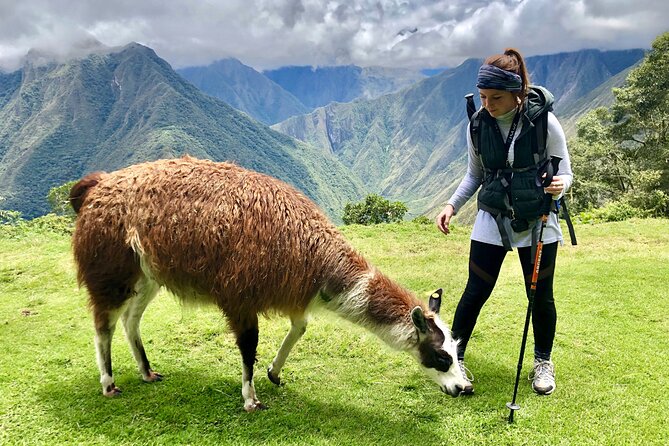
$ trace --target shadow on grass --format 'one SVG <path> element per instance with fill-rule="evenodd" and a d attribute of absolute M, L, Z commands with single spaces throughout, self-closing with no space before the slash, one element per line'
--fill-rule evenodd
<path fill-rule="evenodd" d="M 320 392 L 327 401 L 315 399 L 295 385 L 277 387 L 259 376 L 256 385 L 260 399 L 269 406 L 269 410 L 248 414 L 242 410 L 241 383 L 231 378 L 212 379 L 212 374 L 202 370 L 191 369 L 173 373 L 160 383 L 144 384 L 137 378 L 124 377 L 117 382 L 124 391 L 120 397 L 109 399 L 102 396 L 96 383 L 87 380 L 76 388 L 67 388 L 55 383 L 47 383 L 38 393 L 44 409 L 51 417 L 60 432 L 67 433 L 74 442 L 157 444 L 169 443 L 224 444 L 410 444 L 419 439 L 436 438 L 429 425 L 440 422 L 440 412 L 433 409 L 423 412 L 421 401 L 425 397 L 416 391 L 416 408 L 405 408 L 401 411 L 391 407 L 379 408 L 379 402 L 370 402 L 368 407 L 358 401 L 349 403 L 341 401 L 341 395 Z"/>

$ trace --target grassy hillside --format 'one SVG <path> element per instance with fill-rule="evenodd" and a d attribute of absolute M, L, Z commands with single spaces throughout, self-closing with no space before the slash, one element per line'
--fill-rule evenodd
<path fill-rule="evenodd" d="M 334 157 L 272 130 L 223 102 L 203 93 L 182 78 L 151 49 L 138 44 L 129 45 L 64 63 L 34 64 L 29 61 L 16 75 L 0 77 L 0 197 L 0 209 L 20 210 L 27 218 L 41 215 L 49 211 L 45 198 L 50 188 L 80 177 L 85 173 L 102 170 L 111 171 L 136 163 L 186 154 L 218 161 L 229 161 L 279 178 L 297 187 L 320 205 L 332 216 L 337 216 L 346 203 L 365 195 L 360 182 Z"/>
<path fill-rule="evenodd" d="M 154 369 L 166 374 L 163 383 L 142 384 L 119 327 L 114 343 L 114 362 L 117 384 L 125 391 L 118 399 L 105 399 L 100 393 L 85 292 L 77 288 L 68 237 L 47 233 L 0 234 L 0 444 L 105 444 L 351 445 L 464 444 L 491 445 L 663 445 L 669 433 L 664 414 L 669 413 L 667 362 L 669 358 L 669 300 L 665 289 L 669 272 L 669 220 L 633 220 L 627 222 L 577 226 L 580 245 L 559 250 L 556 298 L 559 320 L 555 351 L 558 388 L 551 397 L 537 397 L 525 379 L 531 359 L 526 359 L 518 399 L 521 408 L 513 425 L 508 425 L 505 403 L 511 399 L 526 303 L 517 258 L 512 253 L 504 264 L 502 278 L 481 316 L 468 351 L 469 366 L 475 375 L 476 395 L 454 399 L 438 391 L 411 358 L 382 346 L 374 336 L 329 314 L 318 312 L 285 366 L 282 387 L 271 385 L 262 372 L 272 359 L 290 324 L 284 318 L 262 319 L 256 389 L 270 410 L 252 414 L 243 413 L 240 389 L 240 359 L 232 337 L 215 309 L 186 310 L 162 292 L 149 308 L 141 328 Z M 408 224 L 371 226 L 342 228 L 353 245 L 390 276 L 425 298 L 436 287 L 444 287 L 443 318 L 449 322 L 466 279 L 469 228 L 456 225 L 450 237 L 441 236 L 434 227 Z"/>
<path fill-rule="evenodd" d="M 464 95 L 476 91 L 474 84 L 481 60 L 469 59 L 459 66 L 419 82 L 401 91 L 372 100 L 330 104 L 307 115 L 293 117 L 272 127 L 277 130 L 321 148 L 326 153 L 333 153 L 363 181 L 368 190 L 392 199 L 407 202 L 411 216 L 423 214 L 436 215 L 442 208 L 457 186 L 464 173 L 466 160 L 465 132 L 466 120 Z M 606 96 L 601 102 L 592 96 L 578 108 L 572 105 L 617 74 L 636 62 L 643 56 L 643 50 L 610 51 L 585 50 L 576 52 L 530 57 L 527 61 L 533 83 L 545 86 L 556 95 L 555 111 L 561 119 L 575 119 L 574 115 L 567 115 L 565 111 L 582 114 L 591 107 L 605 103 L 611 97 L 610 90 L 597 90 L 598 94 Z"/>

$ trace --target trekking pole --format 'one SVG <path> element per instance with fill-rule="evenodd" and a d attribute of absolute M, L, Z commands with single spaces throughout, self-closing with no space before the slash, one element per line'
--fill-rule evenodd
<path fill-rule="evenodd" d="M 527 340 L 530 319 L 532 312 L 534 299 L 537 285 L 543 246 L 543 232 L 546 227 L 552 199 L 551 194 L 546 194 L 544 204 L 544 209 L 542 210 L 540 231 L 536 249 L 531 280 L 530 289 L 528 293 L 528 303 L 524 325 L 524 328 L 515 381 L 513 397 L 512 401 L 506 404 L 510 411 L 508 422 L 513 423 L 515 411 L 521 408 L 516 402 L 517 394 Z M 543 183 L 544 187 L 547 187 L 552 179 L 553 173 L 557 173 L 559 163 L 562 159 L 558 157 L 552 157 L 550 161 L 552 166 L 552 173 L 549 169 Z"/>

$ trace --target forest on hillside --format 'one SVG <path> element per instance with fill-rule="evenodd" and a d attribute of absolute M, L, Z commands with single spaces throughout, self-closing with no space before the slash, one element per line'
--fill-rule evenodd
<path fill-rule="evenodd" d="M 575 210 L 583 212 L 608 220 L 619 220 L 634 216 L 645 217 L 669 217 L 669 31 L 655 38 L 651 50 L 640 64 L 630 72 L 625 87 L 613 89 L 615 101 L 611 107 L 598 107 L 581 118 L 577 125 L 577 136 L 570 141 L 570 150 L 574 174 L 574 183 L 569 194 Z"/>

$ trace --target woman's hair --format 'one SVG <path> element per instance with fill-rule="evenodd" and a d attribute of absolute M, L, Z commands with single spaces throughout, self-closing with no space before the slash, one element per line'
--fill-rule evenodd
<path fill-rule="evenodd" d="M 518 50 L 514 48 L 506 48 L 503 54 L 494 55 L 487 58 L 484 62 L 484 64 L 492 65 L 504 70 L 518 74 L 521 78 L 522 82 L 522 88 L 519 94 L 520 99 L 524 99 L 529 91 L 530 80 L 529 77 L 524 59 Z"/>

